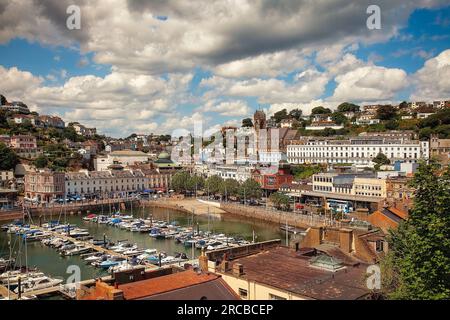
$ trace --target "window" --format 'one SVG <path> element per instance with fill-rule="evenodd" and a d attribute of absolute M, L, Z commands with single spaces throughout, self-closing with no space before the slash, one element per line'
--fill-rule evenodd
<path fill-rule="evenodd" d="M 269 293 L 269 300 L 287 300 L 287 299 L 273 294 Z"/>
<path fill-rule="evenodd" d="M 240 297 L 243 299 L 247 299 L 248 295 L 248 291 L 245 289 L 239 288 L 238 292 Z"/>
<path fill-rule="evenodd" d="M 384 241 L 380 240 L 377 240 L 376 243 L 376 251 L 379 252 L 383 252 L 384 250 Z"/>

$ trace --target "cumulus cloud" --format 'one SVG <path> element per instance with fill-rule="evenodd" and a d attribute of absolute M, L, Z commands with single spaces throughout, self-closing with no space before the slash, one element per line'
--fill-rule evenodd
<path fill-rule="evenodd" d="M 37 88 L 43 81 L 43 79 L 39 77 L 35 77 L 32 73 L 26 71 L 22 71 L 15 67 L 8 69 L 0 66 L 0 79 L 2 79 L 2 84 L 1 88 L 4 94 L 8 93 L 8 100 L 17 99 L 23 96 L 23 92 L 32 89 Z"/>
<path fill-rule="evenodd" d="M 260 103 L 281 103 L 309 101 L 324 93 L 325 87 L 329 80 L 328 75 L 320 72 L 313 68 L 310 68 L 297 74 L 293 82 L 289 82 L 274 78 L 267 79 L 257 78 L 235 81 L 226 78 L 215 76 L 204 80 L 199 84 L 203 87 L 211 89 L 206 96 L 209 99 L 225 95 L 237 97 L 256 97 Z"/>
<path fill-rule="evenodd" d="M 211 112 L 215 113 L 219 115 L 230 117 L 240 117 L 248 115 L 250 112 L 250 108 L 245 101 L 241 100 L 231 101 L 223 101 L 219 103 L 216 103 L 215 100 L 211 100 L 205 104 L 199 111 L 206 112 Z"/>
<path fill-rule="evenodd" d="M 383 9 L 383 31 L 368 30 L 366 26 L 366 9 L 372 1 L 366 0 L 351 3 L 345 0 L 289 1 L 282 2 L 267 0 L 256 2 L 249 0 L 204 0 L 192 2 L 175 1 L 142 1 L 106 0 L 101 2 L 92 0 L 77 1 L 82 13 L 82 30 L 68 30 L 66 26 L 66 8 L 73 3 L 69 0 L 29 1 L 25 0 L 1 0 L 0 21 L 0 42 L 6 42 L 12 38 L 19 37 L 51 44 L 71 46 L 79 45 L 82 52 L 94 52 L 95 63 L 111 64 L 124 70 L 158 73 L 186 70 L 197 65 L 221 66 L 218 70 L 224 74 L 235 71 L 235 66 L 226 64 L 255 57 L 257 61 L 272 60 L 264 54 L 274 54 L 272 64 L 278 65 L 276 52 L 306 48 L 323 48 L 331 45 L 339 47 L 346 43 L 364 42 L 368 43 L 387 39 L 397 34 L 399 26 L 405 23 L 413 9 L 444 4 L 445 0 L 417 0 L 408 2 L 387 0 L 377 1 Z M 330 51 L 318 55 L 325 59 L 334 52 Z M 273 70 L 264 69 L 259 72 L 272 74 Z M 163 15 L 168 19 L 158 19 Z"/>
<path fill-rule="evenodd" d="M 257 56 L 234 61 L 216 66 L 213 70 L 215 74 L 225 77 L 237 78 L 246 77 L 261 77 L 268 76 L 273 77 L 290 72 L 292 72 L 305 66 L 307 62 L 300 52 L 293 50 L 288 50 L 288 51 L 265 54 Z"/>
<path fill-rule="evenodd" d="M 400 69 L 374 66 L 364 66 L 338 76 L 335 79 L 337 86 L 331 99 L 337 101 L 372 101 L 388 99 L 393 97 L 396 92 L 404 88 L 407 84 L 407 76 L 405 71 Z"/>
<path fill-rule="evenodd" d="M 40 77 L 35 77 L 31 73 L 14 68 L 6 69 L 0 66 L 0 77 L 6 82 L 2 86 L 2 93 L 9 99 L 18 99 L 26 102 L 30 101 L 30 107 L 39 112 L 51 114 L 57 113 L 61 115 L 68 121 L 84 121 L 88 124 L 99 124 L 99 129 L 103 132 L 117 134 L 127 125 L 132 129 L 135 125 L 138 129 L 148 126 L 149 121 L 158 116 L 171 116 L 175 110 L 175 101 L 188 100 L 188 85 L 192 78 L 192 74 L 172 74 L 166 79 L 149 75 L 139 75 L 117 72 L 112 72 L 104 77 L 98 77 L 90 75 L 67 78 L 66 82 L 59 86 L 46 86 Z M 113 126 L 112 123 L 121 123 L 121 126 Z M 152 124 L 149 128 L 155 128 Z"/>
<path fill-rule="evenodd" d="M 271 104 L 268 110 L 267 111 L 269 115 L 271 115 L 281 110 L 286 109 L 287 111 L 288 112 L 294 109 L 298 109 L 302 110 L 302 114 L 304 115 L 308 115 L 311 113 L 312 109 L 318 106 L 321 106 L 326 107 L 331 109 L 335 108 L 335 104 L 321 99 L 317 99 L 302 103 L 279 103 Z"/>
<path fill-rule="evenodd" d="M 423 67 L 414 74 L 413 79 L 416 88 L 411 97 L 412 100 L 424 100 L 428 101 L 432 100 L 447 99 L 450 97 L 450 50 L 445 50 L 435 57 L 426 61 Z"/>
<path fill-rule="evenodd" d="M 361 45 L 382 41 L 398 36 L 398 31 L 406 22 L 411 12 L 417 7 L 434 7 L 446 3 L 446 0 L 378 1 L 383 13 L 383 29 L 379 31 L 366 29 L 366 8 L 373 1 L 363 0 L 351 3 L 345 0 L 288 1 L 216 0 L 201 0 L 193 2 L 173 0 L 144 1 L 140 0 L 81 0 L 76 2 L 81 8 L 82 30 L 68 30 L 66 26 L 66 8 L 74 2 L 70 0 L 0 0 L 0 44 L 18 37 L 48 45 L 64 46 L 80 51 L 79 66 L 95 64 L 112 67 L 106 76 L 87 75 L 72 77 L 62 69 L 47 74 L 47 80 L 16 68 L 8 69 L 0 66 L 3 93 L 8 97 L 23 100 L 35 110 L 46 113 L 58 113 L 70 121 L 81 120 L 107 134 L 122 135 L 133 130 L 159 132 L 171 132 L 177 128 L 190 129 L 195 121 L 202 121 L 210 128 L 215 128 L 222 117 L 243 117 L 251 113 L 246 98 L 256 98 L 258 103 L 270 105 L 269 111 L 274 112 L 284 108 L 291 109 L 300 106 L 306 114 L 315 106 L 332 104 L 346 100 L 357 101 L 389 100 L 408 84 L 406 73 L 402 70 L 375 66 L 376 56 L 368 62 L 358 59 L 354 52 Z M 425 97 L 448 96 L 448 53 L 426 61 L 425 65 L 414 77 L 414 83 L 418 89 L 415 94 Z M 201 79 L 197 96 L 192 94 L 193 74 L 198 67 L 211 74 L 208 78 Z M 333 79 L 337 84 L 332 98 L 324 98 L 327 86 Z M 183 109 L 187 104 L 195 111 L 186 114 Z M 430 52 L 418 52 L 421 57 L 428 58 Z M 55 61 L 61 61 L 58 51 Z"/>

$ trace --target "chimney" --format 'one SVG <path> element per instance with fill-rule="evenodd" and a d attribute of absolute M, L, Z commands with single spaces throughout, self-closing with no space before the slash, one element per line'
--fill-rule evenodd
<path fill-rule="evenodd" d="M 353 240 L 352 233 L 353 233 L 351 229 L 350 229 L 343 228 L 339 230 L 339 237 L 340 247 L 342 251 L 346 253 L 350 253 L 352 250 L 352 244 Z"/>
<path fill-rule="evenodd" d="M 220 266 L 220 271 L 223 272 L 227 272 L 229 269 L 229 262 L 225 260 L 223 260 Z"/>
<path fill-rule="evenodd" d="M 205 253 L 204 249 L 202 249 L 202 253 L 200 257 L 198 258 L 199 262 L 200 269 L 205 272 L 209 271 L 208 270 L 208 258 Z"/>
<path fill-rule="evenodd" d="M 236 263 L 234 264 L 233 265 L 233 275 L 237 276 L 238 277 L 242 276 L 244 273 L 244 266 L 242 264 Z"/>

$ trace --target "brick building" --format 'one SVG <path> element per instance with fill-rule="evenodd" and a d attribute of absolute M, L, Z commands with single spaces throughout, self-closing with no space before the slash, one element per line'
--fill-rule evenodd
<path fill-rule="evenodd" d="M 30 200 L 37 201 L 43 203 L 48 203 L 54 200 L 64 197 L 65 189 L 65 174 L 62 172 L 55 172 L 48 170 L 44 170 L 40 171 L 35 171 L 27 172 L 25 176 L 25 198 Z"/>
<path fill-rule="evenodd" d="M 291 184 L 293 180 L 293 177 L 288 168 L 278 168 L 276 172 L 272 172 L 271 170 L 264 168 L 259 169 L 255 169 L 252 173 L 252 178 L 260 184 L 262 189 L 269 191 L 276 191 L 280 189 L 282 185 Z"/>
<path fill-rule="evenodd" d="M 12 136 L 10 140 L 10 144 L 13 149 L 33 149 L 37 148 L 37 140 L 35 136 L 29 135 L 14 135 L 16 136 Z"/>

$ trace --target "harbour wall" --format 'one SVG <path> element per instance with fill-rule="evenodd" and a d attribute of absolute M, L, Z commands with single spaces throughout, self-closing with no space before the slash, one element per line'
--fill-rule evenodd
<path fill-rule="evenodd" d="M 6 221 L 18 219 L 22 218 L 23 215 L 22 210 L 12 210 L 10 211 L 4 211 L 0 212 L 0 221 Z"/>
<path fill-rule="evenodd" d="M 109 205 L 113 206 L 112 210 L 114 211 L 119 208 L 123 210 L 131 206 L 131 201 L 125 201 L 122 199 L 114 202 L 92 202 L 88 203 L 76 204 L 58 205 L 50 207 L 39 207 L 29 208 L 29 211 L 33 217 L 64 214 L 76 215 L 77 214 L 83 214 L 100 211 L 103 207 L 105 214 L 109 213 Z M 139 200 L 133 200 L 133 207 L 137 208 L 140 204 Z"/>
<path fill-rule="evenodd" d="M 221 203 L 220 208 L 226 212 L 237 216 L 241 216 L 253 219 L 256 219 L 281 225 L 287 224 L 290 226 L 306 229 L 312 226 L 323 226 L 327 223 L 324 218 L 316 215 L 310 216 L 275 210 L 271 210 L 264 208 L 253 206 L 247 206 L 231 203 Z"/>
<path fill-rule="evenodd" d="M 219 207 L 223 215 L 227 215 L 228 214 L 236 216 L 259 220 L 280 225 L 285 225 L 286 223 L 291 226 L 306 229 L 312 226 L 323 226 L 327 224 L 325 218 L 317 215 L 305 215 L 288 212 L 267 209 L 263 207 L 250 206 L 246 206 L 238 204 L 220 202 L 222 203 L 214 203 L 214 205 Z M 150 207 L 162 208 L 175 210 L 187 214 L 192 214 L 192 210 L 189 210 L 190 206 L 182 206 L 177 204 L 176 201 L 153 200 L 149 201 L 145 201 L 143 205 Z M 195 214 L 203 214 L 205 213 L 196 209 Z M 202 203 L 206 205 L 203 201 Z"/>

